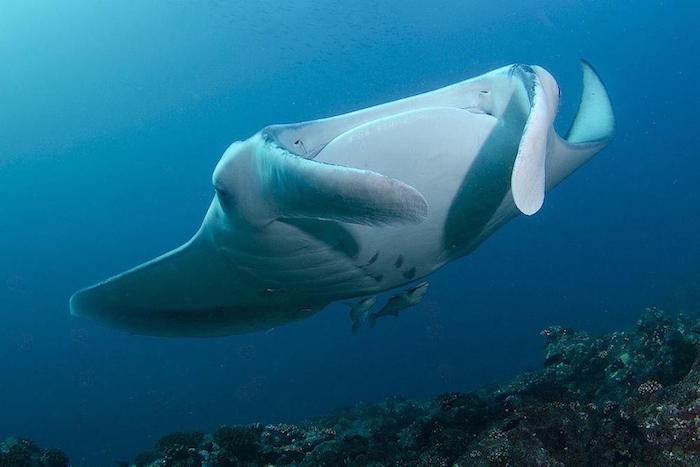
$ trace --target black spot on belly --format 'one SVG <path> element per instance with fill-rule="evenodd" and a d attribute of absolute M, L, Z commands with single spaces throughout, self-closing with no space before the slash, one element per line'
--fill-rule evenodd
<path fill-rule="evenodd" d="M 404 271 L 402 275 L 403 275 L 404 278 L 409 279 L 409 280 L 414 278 L 416 274 L 416 269 L 417 268 L 413 267 L 408 270 Z"/>
<path fill-rule="evenodd" d="M 262 296 L 276 296 L 284 293 L 284 290 L 280 288 L 267 288 L 260 292 L 261 297 Z"/>
<path fill-rule="evenodd" d="M 379 274 L 375 276 L 373 276 L 373 278 L 374 280 L 379 283 L 380 282 L 383 280 L 383 274 Z"/>
<path fill-rule="evenodd" d="M 403 255 L 399 255 L 396 260 L 395 262 L 395 266 L 397 269 L 401 267 L 403 264 L 404 260 Z"/>
<path fill-rule="evenodd" d="M 379 252 L 377 251 L 370 259 L 367 264 L 368 265 L 370 265 L 377 261 L 377 260 L 379 256 Z"/>

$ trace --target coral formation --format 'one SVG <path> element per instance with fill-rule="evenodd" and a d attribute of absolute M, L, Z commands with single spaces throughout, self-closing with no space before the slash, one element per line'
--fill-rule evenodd
<path fill-rule="evenodd" d="M 671 319 L 657 309 L 647 309 L 632 332 L 617 332 L 598 338 L 558 326 L 550 327 L 541 332 L 545 339 L 545 361 L 543 370 L 521 375 L 508 384 L 481 389 L 470 394 L 450 393 L 424 403 L 393 397 L 380 404 L 364 404 L 336 411 L 331 415 L 297 424 L 255 425 L 244 427 L 222 427 L 212 435 L 176 433 L 158 442 L 156 451 L 136 461 L 136 466 L 247 466 L 270 465 L 323 466 L 480 466 L 531 465 L 535 466 L 606 465 L 700 465 L 700 360 L 698 356 L 700 324 L 682 316 Z"/>
<path fill-rule="evenodd" d="M 0 445 L 0 467 L 68 467 L 69 460 L 65 453 L 57 449 L 41 449 L 31 440 L 24 438 L 6 438 Z"/>
<path fill-rule="evenodd" d="M 656 309 L 647 309 L 632 332 L 616 332 L 597 338 L 557 325 L 541 331 L 545 340 L 544 365 L 541 370 L 521 375 L 509 383 L 481 389 L 471 393 L 447 393 L 429 401 L 413 401 L 395 397 L 378 404 L 363 404 L 338 410 L 327 416 L 294 424 L 221 427 L 213 434 L 178 432 L 162 437 L 151 451 L 139 455 L 132 464 L 139 467 L 227 466 L 475 466 L 664 465 L 691 466 L 700 464 L 700 322 L 681 315 L 672 318 Z M 29 440 L 10 438 L 0 445 L 0 467 L 30 466 L 67 467 L 69 459 L 59 450 L 41 450 Z"/>

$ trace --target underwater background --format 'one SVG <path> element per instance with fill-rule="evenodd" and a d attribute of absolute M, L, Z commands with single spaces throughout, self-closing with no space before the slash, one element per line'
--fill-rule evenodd
<path fill-rule="evenodd" d="M 541 329 L 554 322 L 596 334 L 632 325 L 646 305 L 691 312 L 700 308 L 700 214 L 698 136 L 700 103 L 697 18 L 700 8 L 694 2 L 628 1 L 319 1 L 36 1 L 2 0 L 0 7 L 0 436 L 25 436 L 68 451 L 74 465 L 110 465 L 152 445 L 163 434 L 177 430 L 211 430 L 222 424 L 293 421 L 361 401 L 379 401 L 394 393 L 419 399 L 454 390 L 466 391 L 542 364 Z M 617 117 L 617 137 L 610 146 L 547 196 L 544 207 L 535 217 L 517 217 L 468 257 L 451 264 L 429 278 L 431 288 L 423 304 L 353 335 L 347 306 L 339 303 L 308 319 L 265 332 L 217 339 L 174 339 L 134 336 L 68 315 L 68 299 L 71 293 L 180 245 L 197 229 L 213 195 L 211 172 L 226 146 L 266 125 L 325 117 L 423 92 L 517 62 L 542 65 L 556 77 L 563 95 L 556 126 L 564 134 L 580 101 L 580 57 L 590 60 L 606 83 Z"/>

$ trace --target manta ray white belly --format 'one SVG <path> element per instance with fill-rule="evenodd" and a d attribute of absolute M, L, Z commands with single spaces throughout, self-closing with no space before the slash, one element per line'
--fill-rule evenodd
<path fill-rule="evenodd" d="M 521 211 L 531 215 L 541 206 L 545 190 L 551 188 L 609 143 L 615 125 L 607 94 L 593 69 L 584 62 L 584 95 L 568 141 L 560 138 L 551 126 L 560 100 L 558 85 L 542 68 L 514 65 L 432 92 L 332 118 L 298 124 L 269 126 L 246 141 L 235 143 L 225 152 L 213 175 L 216 194 L 200 230 L 187 244 L 161 257 L 75 294 L 71 299 L 71 311 L 135 333 L 177 336 L 222 335 L 264 329 L 307 316 L 334 301 L 371 295 L 421 279 L 449 261 L 468 254 L 501 225 Z"/>
<path fill-rule="evenodd" d="M 441 107 L 406 112 L 358 127 L 336 138 L 325 147 L 314 160 L 344 166 L 352 166 L 377 172 L 406 183 L 422 194 L 429 206 L 427 218 L 421 223 L 378 228 L 362 225 L 353 225 L 349 228 L 360 240 L 359 260 L 366 261 L 374 257 L 375 261 L 366 269 L 375 277 L 383 277 L 376 285 L 379 289 L 395 287 L 410 280 L 427 275 L 443 264 L 445 259 L 443 236 L 449 209 L 465 177 L 498 121 L 492 116 L 455 108 Z"/>

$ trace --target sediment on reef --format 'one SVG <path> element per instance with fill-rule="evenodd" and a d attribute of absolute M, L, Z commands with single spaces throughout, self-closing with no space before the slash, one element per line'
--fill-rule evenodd
<path fill-rule="evenodd" d="M 336 411 L 330 415 L 296 424 L 260 425 L 222 427 L 211 435 L 198 432 L 170 434 L 160 439 L 153 450 L 142 454 L 133 462 L 137 466 L 255 466 L 259 465 L 326 466 L 476 466 L 535 465 L 540 466 L 607 465 L 700 465 L 700 363 L 698 356 L 700 321 L 681 316 L 671 317 L 656 309 L 647 309 L 632 332 L 616 332 L 597 338 L 556 325 L 541 331 L 545 341 L 544 369 L 516 377 L 512 382 L 466 394 L 450 392 L 425 403 L 393 397 L 380 404 L 364 404 Z"/>

